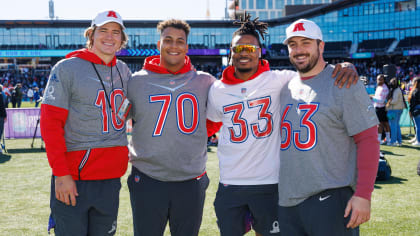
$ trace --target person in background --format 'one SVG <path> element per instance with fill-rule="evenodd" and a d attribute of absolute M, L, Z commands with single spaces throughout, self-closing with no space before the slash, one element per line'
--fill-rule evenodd
<path fill-rule="evenodd" d="M 15 104 L 16 106 L 18 108 L 22 107 L 21 106 L 21 104 L 23 96 L 22 85 L 21 83 L 17 83 L 14 89 L 15 93 L 15 101 L 16 105 L 15 103 L 13 106 L 15 109 Z"/>
<path fill-rule="evenodd" d="M 387 85 L 385 82 L 385 77 L 382 73 L 377 76 L 377 88 L 376 88 L 374 96 L 371 96 L 376 113 L 380 123 L 378 126 L 378 140 L 379 140 L 381 144 L 385 144 L 389 145 L 391 144 L 390 139 L 391 141 L 390 132 L 390 128 L 388 120 L 386 108 L 385 107 L 386 103 L 386 99 L 389 93 L 389 90 Z M 386 141 L 382 139 L 382 133 L 385 132 L 386 136 Z"/>
<path fill-rule="evenodd" d="M 4 129 L 4 124 L 7 120 L 7 115 L 5 107 L 4 99 L 0 99 L 0 142 L 2 139 L 2 137 Z M 3 87 L 4 86 L 0 85 L 0 98 L 3 98 Z M 2 150 L 4 149 L 0 148 L 0 154 L 4 151 Z M 0 146 L 3 147 L 3 145 Z"/>
<path fill-rule="evenodd" d="M 410 113 L 414 120 L 416 129 L 416 140 L 411 144 L 414 146 L 420 146 L 420 77 L 415 77 L 413 80 L 413 86 L 411 92 L 410 90 L 409 98 L 409 102 L 410 106 L 409 109 Z"/>
<path fill-rule="evenodd" d="M 27 94 L 26 94 L 28 98 L 30 103 L 33 103 L 33 99 L 34 93 L 32 88 L 30 86 L 27 91 Z"/>
<path fill-rule="evenodd" d="M 10 101 L 11 95 L 8 83 L 6 81 L 3 85 L 3 93 L 5 98 L 4 100 L 6 109 L 7 107 L 8 109 L 8 105 Z"/>
<path fill-rule="evenodd" d="M 387 97 L 387 103 L 386 107 L 387 111 L 387 117 L 389 121 L 391 136 L 390 144 L 394 146 L 402 146 L 402 139 L 401 130 L 399 122 L 401 115 L 403 111 L 406 107 L 405 101 L 403 95 L 403 93 L 398 84 L 398 80 L 395 78 L 391 78 L 389 85 L 390 91 Z"/>
<path fill-rule="evenodd" d="M 33 99 L 35 102 L 35 107 L 39 107 L 38 106 L 42 99 L 40 92 L 38 87 L 34 87 L 34 92 Z"/>

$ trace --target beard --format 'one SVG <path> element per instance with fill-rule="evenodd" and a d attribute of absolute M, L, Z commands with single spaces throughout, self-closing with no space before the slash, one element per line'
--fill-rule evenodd
<path fill-rule="evenodd" d="M 308 64 L 304 65 L 300 65 L 294 62 L 295 61 L 291 58 L 290 57 L 290 61 L 295 68 L 296 68 L 298 72 L 302 73 L 306 73 L 312 70 L 316 65 L 318 61 L 320 54 L 319 47 L 315 55 L 310 56 Z M 293 57 L 297 57 L 306 54 L 300 54 L 295 56 Z"/>
<path fill-rule="evenodd" d="M 254 69 L 252 68 L 240 68 L 236 67 L 236 70 L 241 73 L 247 73 L 252 71 Z"/>

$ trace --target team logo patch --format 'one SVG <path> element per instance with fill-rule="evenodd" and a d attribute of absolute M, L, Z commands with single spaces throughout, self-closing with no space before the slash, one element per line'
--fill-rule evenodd
<path fill-rule="evenodd" d="M 55 91 L 53 86 L 49 86 L 51 87 L 48 87 L 48 90 L 47 88 L 44 96 L 44 100 L 54 100 L 56 99 L 54 95 L 54 91 Z"/>
<path fill-rule="evenodd" d="M 175 81 L 171 80 L 169 82 L 170 85 L 174 85 L 175 83 Z"/>
<path fill-rule="evenodd" d="M 305 94 L 304 93 L 304 89 L 300 89 L 299 91 L 299 95 Z"/>
<path fill-rule="evenodd" d="M 115 232 L 117 227 L 117 221 L 116 220 L 114 221 L 113 222 L 111 226 L 111 228 L 108 232 L 108 234 L 111 234 Z"/>
<path fill-rule="evenodd" d="M 247 90 L 246 88 L 241 88 L 241 93 L 244 94 L 248 91 Z"/>
<path fill-rule="evenodd" d="M 271 234 L 279 233 L 280 231 L 280 229 L 278 221 L 274 221 L 272 225 L 272 229 L 270 231 Z"/>
<path fill-rule="evenodd" d="M 293 32 L 300 31 L 305 31 L 305 29 L 303 23 L 296 23 L 294 27 Z"/>
<path fill-rule="evenodd" d="M 134 178 L 134 180 L 137 184 L 140 180 L 140 176 L 136 175 Z"/>
<path fill-rule="evenodd" d="M 56 75 L 57 74 L 53 74 L 50 78 L 51 81 L 54 82 L 59 82 L 59 80 Z"/>

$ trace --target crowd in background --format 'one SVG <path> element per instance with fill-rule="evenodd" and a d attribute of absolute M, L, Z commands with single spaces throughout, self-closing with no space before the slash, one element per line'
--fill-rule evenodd
<path fill-rule="evenodd" d="M 35 101 L 40 100 L 36 96 L 42 97 L 43 91 L 47 83 L 51 66 L 49 68 L 35 69 L 31 67 L 24 67 L 17 69 L 0 69 L 0 83 L 3 87 L 3 95 L 6 103 L 11 107 L 16 103 L 16 107 L 18 107 L 19 101 L 30 101 L 35 105 L 39 104 Z M 355 65 L 360 76 L 365 82 L 369 93 L 373 93 L 376 87 L 376 76 L 383 73 L 383 63 L 372 60 L 362 61 L 350 61 Z M 420 75 L 420 64 L 404 63 L 396 66 L 397 70 L 396 76 L 400 83 L 402 89 L 404 90 L 405 94 L 408 94 L 412 85 L 413 77 Z M 215 78 L 220 79 L 224 68 L 226 67 L 219 64 L 203 64 L 195 63 L 194 65 L 197 70 L 207 72 L 213 75 Z M 274 62 L 270 63 L 271 69 L 288 69 L 292 68 L 289 62 Z M 343 60 L 332 60 L 331 63 L 334 64 L 341 62 Z M 139 66 L 134 67 L 139 69 Z"/>
<path fill-rule="evenodd" d="M 49 74 L 52 66 L 40 69 L 36 69 L 29 67 L 6 69 L 0 69 L 0 90 L 6 108 L 16 108 L 20 107 L 22 101 L 29 101 L 34 107 L 38 107 L 41 101 L 42 95 L 48 80 Z M 354 61 L 352 62 L 356 67 L 361 79 L 363 80 L 369 94 L 374 94 L 375 90 L 377 86 L 376 81 L 377 76 L 384 73 L 383 68 L 383 63 L 371 60 L 369 61 Z M 416 76 L 420 76 L 420 64 L 411 63 L 409 64 L 403 63 L 396 66 L 396 76 L 399 86 L 407 97 L 413 89 L 414 79 Z M 197 70 L 208 72 L 218 79 L 222 78 L 222 73 L 226 66 L 219 64 L 201 64 L 197 63 L 194 65 Z M 290 63 L 286 62 L 275 62 L 270 64 L 272 69 L 292 69 Z M 130 66 L 133 71 L 133 68 L 140 69 L 140 65 Z M 341 62 L 341 60 L 331 60 L 333 64 Z M 209 143 L 217 145 L 217 140 L 212 142 L 209 138 Z M 410 141 L 416 141 L 415 138 Z"/>
<path fill-rule="evenodd" d="M 44 90 L 47 83 L 51 67 L 51 66 L 47 69 L 35 69 L 30 67 L 1 69 L 0 72 L 0 85 L 3 87 L 0 87 L 6 108 L 19 108 L 22 101 L 28 101 L 34 104 L 35 107 L 38 107 Z"/>

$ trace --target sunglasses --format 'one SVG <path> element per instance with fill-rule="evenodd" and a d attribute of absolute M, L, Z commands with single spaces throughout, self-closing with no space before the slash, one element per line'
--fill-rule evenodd
<path fill-rule="evenodd" d="M 252 53 L 256 52 L 256 51 L 259 47 L 255 45 L 238 45 L 233 47 L 232 46 L 232 51 L 235 53 L 242 53 L 240 52 L 244 51 L 248 53 Z"/>

